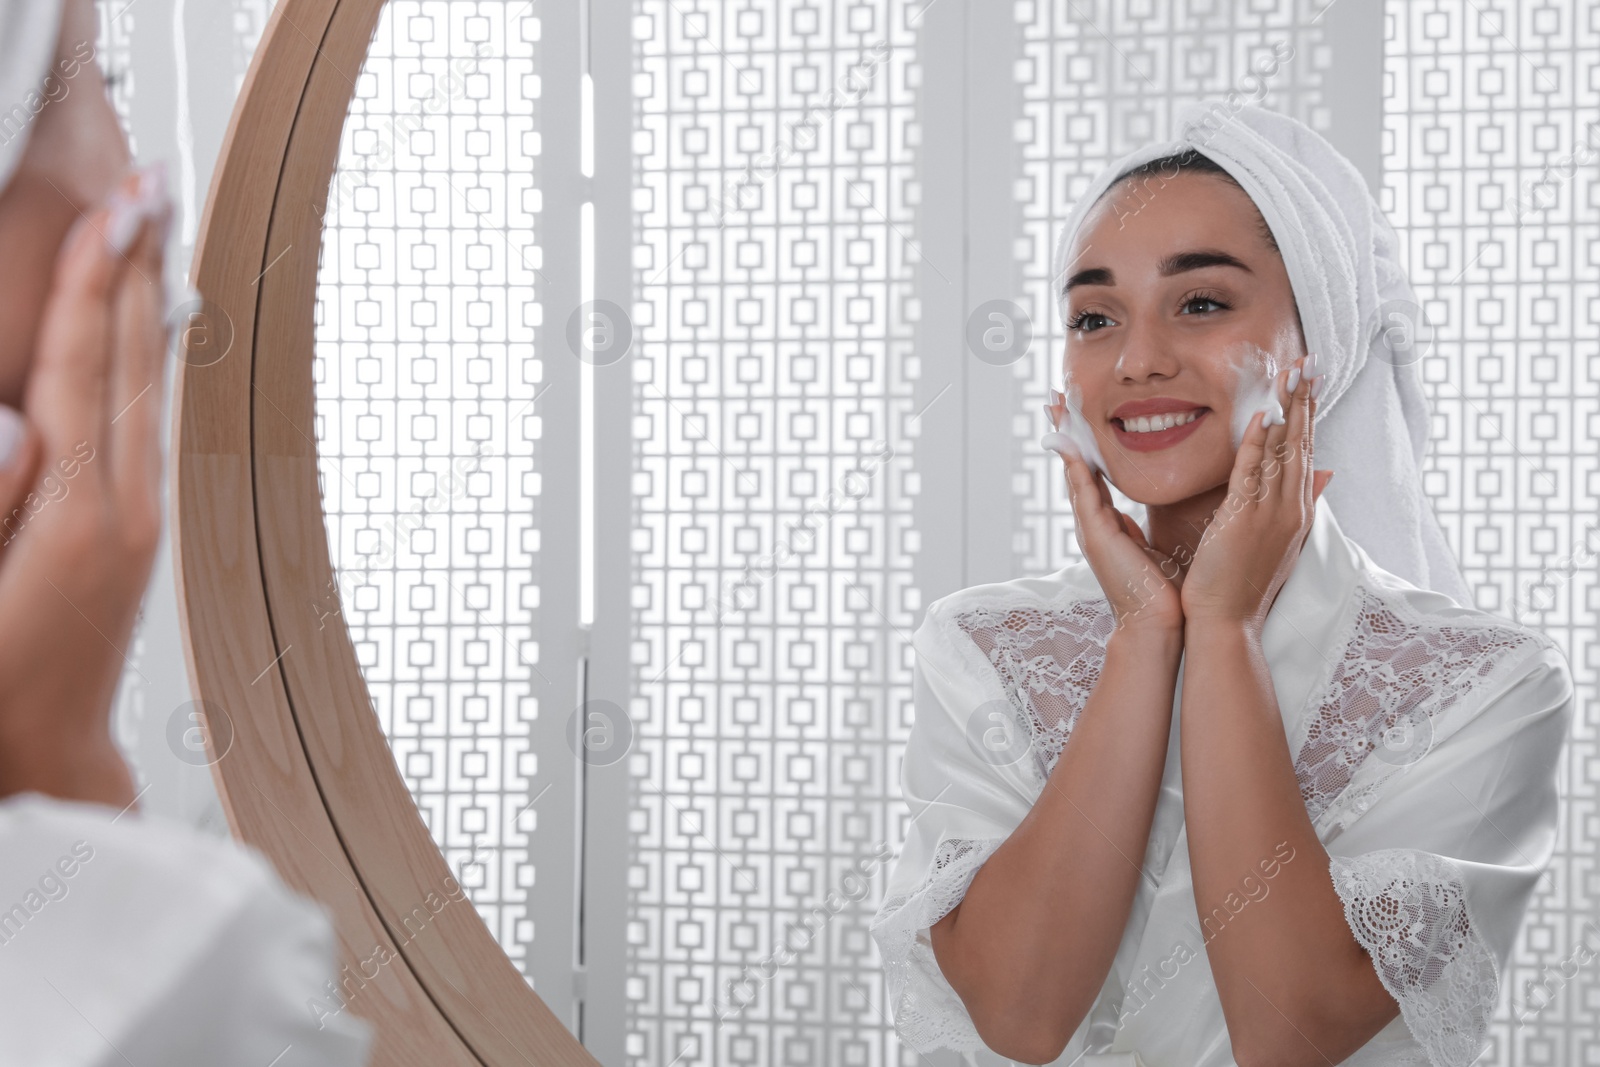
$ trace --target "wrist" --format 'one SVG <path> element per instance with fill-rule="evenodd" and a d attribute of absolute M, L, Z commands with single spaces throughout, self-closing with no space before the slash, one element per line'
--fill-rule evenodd
<path fill-rule="evenodd" d="M 1164 662 L 1168 660 L 1174 665 L 1182 655 L 1185 643 L 1185 626 L 1181 623 L 1161 623 L 1124 624 L 1115 628 L 1107 641 L 1108 654 L 1114 651 L 1138 654 L 1142 662 Z"/>
<path fill-rule="evenodd" d="M 1263 623 L 1260 619 L 1203 615 L 1184 618 L 1184 644 L 1212 644 L 1245 645 L 1258 648 L 1262 641 Z"/>
<path fill-rule="evenodd" d="M 123 807 L 135 800 L 134 782 L 128 767 L 120 752 L 108 736 L 91 744 L 67 741 L 16 747 L 8 759 L 0 760 L 0 798 L 26 792 L 36 792 L 62 799 L 87 801 Z"/>

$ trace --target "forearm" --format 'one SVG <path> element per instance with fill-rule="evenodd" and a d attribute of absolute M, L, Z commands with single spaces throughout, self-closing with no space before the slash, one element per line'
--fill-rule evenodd
<path fill-rule="evenodd" d="M 1123 933 L 1142 868 L 1169 740 L 1172 702 L 1182 639 L 1177 631 L 1139 631 L 1129 628 L 1112 635 L 1100 676 L 1043 791 L 1026 818 L 979 870 L 960 905 L 933 929 L 936 958 L 992 1049 L 1031 1062 L 1043 1062 L 1059 1053 L 1099 993 Z M 1055 1047 L 1044 1059 L 1029 1059 Z"/>
<path fill-rule="evenodd" d="M 1329 858 L 1305 809 L 1260 638 L 1237 626 L 1190 625 L 1182 704 L 1181 749 L 1185 807 L 1195 900 L 1210 963 L 1237 1057 L 1241 1063 L 1318 1064 L 1343 1061 L 1396 1014 L 1398 1006 L 1382 987 L 1372 963 L 1352 935 L 1328 873 Z"/>

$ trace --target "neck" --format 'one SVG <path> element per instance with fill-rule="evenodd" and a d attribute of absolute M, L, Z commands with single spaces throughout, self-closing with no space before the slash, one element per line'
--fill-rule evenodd
<path fill-rule="evenodd" d="M 1229 485 L 1223 483 L 1207 491 L 1175 503 L 1147 506 L 1148 524 L 1147 535 L 1153 547 L 1176 563 L 1181 578 L 1186 575 L 1205 530 L 1226 498 Z"/>

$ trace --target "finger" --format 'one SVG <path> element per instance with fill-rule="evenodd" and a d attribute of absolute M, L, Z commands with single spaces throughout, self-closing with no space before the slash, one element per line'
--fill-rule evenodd
<path fill-rule="evenodd" d="M 1077 494 L 1078 486 L 1076 468 L 1086 466 L 1076 445 L 1069 435 L 1058 430 L 1045 436 L 1043 440 L 1044 446 L 1054 451 L 1061 457 L 1069 495 Z"/>
<path fill-rule="evenodd" d="M 1281 492 L 1287 450 L 1285 443 L 1289 438 L 1289 421 L 1292 417 L 1292 397 L 1287 387 L 1287 381 L 1294 371 L 1292 366 L 1276 376 L 1274 394 L 1278 401 L 1280 413 L 1268 430 L 1263 451 L 1262 468 L 1262 484 L 1257 493 L 1257 500 L 1264 500 Z"/>
<path fill-rule="evenodd" d="M 1097 490 L 1101 503 L 1108 512 L 1116 512 L 1115 502 L 1108 481 L 1103 471 L 1096 468 L 1090 470 L 1092 480 Z"/>
<path fill-rule="evenodd" d="M 46 462 L 82 447 L 92 454 L 104 448 L 109 390 L 109 340 L 112 329 L 112 299 L 128 261 L 109 238 L 124 235 L 130 202 L 114 193 L 111 203 L 91 213 L 68 235 L 57 260 L 51 292 L 46 301 L 24 405 L 25 413 L 40 435 Z"/>
<path fill-rule="evenodd" d="M 1310 499 L 1310 510 L 1307 516 L 1314 516 L 1315 505 L 1333 475 L 1333 470 L 1312 470 L 1311 477 L 1306 480 Z M 1299 550 L 1303 551 L 1304 546 L 1308 541 L 1311 533 L 1312 521 L 1306 521 L 1303 525 L 1303 529 L 1298 540 Z"/>
<path fill-rule="evenodd" d="M 1097 485 L 1097 476 L 1079 455 L 1063 454 L 1067 464 L 1071 499 L 1080 533 L 1086 537 L 1101 538 L 1116 532 L 1120 527 L 1108 512 Z"/>
<path fill-rule="evenodd" d="M 1079 512 L 1078 487 L 1073 467 L 1074 457 L 1067 451 L 1063 450 L 1056 453 L 1062 458 L 1064 479 L 1069 498 L 1069 503 L 1076 516 Z"/>
<path fill-rule="evenodd" d="M 1070 504 L 1074 514 L 1074 534 L 1081 550 L 1086 557 L 1089 553 L 1089 534 L 1088 529 L 1090 522 L 1088 515 L 1091 506 L 1087 503 L 1087 494 L 1082 491 L 1080 484 L 1081 480 L 1077 468 L 1078 464 L 1075 457 L 1069 453 L 1064 451 L 1059 453 L 1062 457 Z"/>
<path fill-rule="evenodd" d="M 26 507 L 26 499 L 33 482 L 40 448 L 38 436 L 21 413 L 8 406 L 0 405 L 0 555 L 26 524 L 29 513 Z"/>
<path fill-rule="evenodd" d="M 1314 459 L 1314 410 L 1309 380 L 1301 384 L 1305 394 L 1296 398 L 1296 407 L 1301 413 L 1301 425 L 1298 436 L 1297 463 L 1300 468 L 1297 480 L 1302 487 L 1301 501 L 1308 517 L 1316 499 Z"/>
<path fill-rule="evenodd" d="M 1230 478 L 1228 497 L 1237 499 L 1236 507 L 1258 500 L 1261 496 L 1260 477 L 1260 467 L 1264 456 L 1269 430 L 1265 425 L 1265 412 L 1255 412 L 1245 430 Z"/>
<path fill-rule="evenodd" d="M 1115 513 L 1124 532 L 1142 548 L 1148 548 L 1149 546 L 1142 530 L 1134 519 L 1119 509 L 1115 509 Z"/>
<path fill-rule="evenodd" d="M 1303 356 L 1288 373 L 1287 380 L 1294 383 L 1295 388 L 1287 393 L 1284 408 L 1287 414 L 1282 450 L 1278 495 L 1284 501 L 1297 501 L 1303 508 L 1309 507 L 1311 500 L 1309 437 L 1310 420 L 1308 407 L 1310 382 L 1304 371 L 1311 361 Z"/>
<path fill-rule="evenodd" d="M 1068 486 L 1069 498 L 1078 522 L 1078 527 L 1082 529 L 1098 506 L 1098 494 L 1091 491 L 1090 482 L 1087 466 L 1080 457 L 1071 452 L 1061 452 Z"/>
<path fill-rule="evenodd" d="M 1177 587 L 1181 587 L 1182 569 L 1176 562 L 1174 557 L 1163 552 L 1149 543 L 1142 531 L 1130 517 L 1128 521 L 1132 528 L 1131 535 L 1161 578 Z"/>
<path fill-rule="evenodd" d="M 160 452 L 160 424 L 164 393 L 164 372 L 166 344 L 164 266 L 165 241 L 172 210 L 166 194 L 164 174 L 158 166 L 142 173 L 138 196 L 144 216 L 141 234 L 129 253 L 130 269 L 124 272 L 115 301 L 108 435 L 110 471 L 119 506 L 132 527 L 146 529 L 159 524 Z"/>

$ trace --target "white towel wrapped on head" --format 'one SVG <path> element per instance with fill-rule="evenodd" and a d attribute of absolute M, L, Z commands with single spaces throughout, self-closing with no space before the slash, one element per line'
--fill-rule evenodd
<path fill-rule="evenodd" d="M 1123 171 L 1152 160 L 1194 149 L 1222 166 L 1251 197 L 1276 238 L 1291 283 L 1307 344 L 1325 375 L 1316 423 L 1316 467 L 1337 472 L 1321 498 L 1332 506 L 1343 529 L 1385 569 L 1423 588 L 1434 589 L 1470 607 L 1473 599 L 1420 482 L 1431 421 L 1412 331 L 1427 328 L 1400 259 L 1397 237 L 1355 166 L 1305 123 L 1251 104 L 1235 105 L 1189 104 L 1178 113 L 1173 139 L 1136 148 L 1105 168 L 1083 193 L 1060 232 L 1053 269 L 1058 312 L 1065 323 L 1064 285 L 1073 238 L 1091 207 Z"/>

